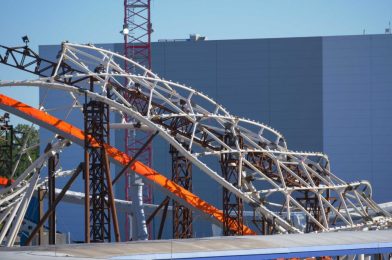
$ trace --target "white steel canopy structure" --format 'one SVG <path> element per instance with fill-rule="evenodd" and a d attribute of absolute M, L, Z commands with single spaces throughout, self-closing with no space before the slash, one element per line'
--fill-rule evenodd
<path fill-rule="evenodd" d="M 137 63 L 119 54 L 90 45 L 63 43 L 56 67 L 50 76 L 32 80 L 13 82 L 1 82 L 0 86 L 31 86 L 61 90 L 68 93 L 74 99 L 70 107 L 79 110 L 85 97 L 107 104 L 112 112 L 120 114 L 123 118 L 131 117 L 138 123 L 138 127 L 147 131 L 156 132 L 182 155 L 219 185 L 227 190 L 251 208 L 259 218 L 272 227 L 271 233 L 290 233 L 323 232 L 342 230 L 382 229 L 389 228 L 392 222 L 391 215 L 376 204 L 372 199 L 371 185 L 366 181 L 347 183 L 331 172 L 328 157 L 322 153 L 291 151 L 283 136 L 277 130 L 256 121 L 235 116 L 221 105 L 204 94 L 191 87 L 165 80 Z M 237 174 L 236 183 L 230 182 L 211 166 L 211 160 L 221 164 L 225 159 L 226 167 Z M 120 63 L 138 67 L 142 74 L 136 75 L 126 72 Z M 117 122 L 110 122 L 118 128 L 135 127 L 124 120 L 120 126 Z M 303 225 L 294 222 L 296 215 L 302 215 L 307 222 Z M 245 79 L 246 75 L 237 75 Z"/>

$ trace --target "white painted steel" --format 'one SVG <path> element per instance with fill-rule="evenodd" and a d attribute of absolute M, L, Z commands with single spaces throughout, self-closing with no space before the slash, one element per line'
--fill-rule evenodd
<path fill-rule="evenodd" d="M 53 144 L 48 150 L 33 162 L 31 164 L 11 185 L 0 190 L 0 212 L 2 228 L 0 234 L 0 244 L 1 246 L 4 242 L 6 246 L 13 246 L 20 228 L 28 206 L 35 190 L 39 185 L 40 175 L 39 177 L 40 170 L 46 163 L 49 157 L 57 153 L 61 152 L 62 149 L 71 143 L 67 140 L 63 140 Z"/>
<path fill-rule="evenodd" d="M 302 214 L 322 231 L 389 228 L 391 224 L 391 215 L 386 211 L 381 209 L 371 198 L 371 185 L 365 181 L 348 183 L 331 173 L 328 157 L 322 153 L 290 151 L 287 147 L 286 140 L 278 131 L 264 124 L 248 119 L 241 118 L 231 114 L 222 106 L 204 94 L 184 85 L 165 80 L 133 61 L 116 53 L 88 45 L 63 43 L 62 50 L 58 63 L 67 63 L 83 72 L 65 75 L 57 74 L 50 77 L 18 82 L 2 82 L 0 86 L 34 86 L 62 90 L 71 94 L 75 101 L 86 95 L 90 98 L 109 104 L 111 110 L 121 115 L 130 117 L 150 131 L 159 131 L 160 136 L 173 146 L 195 166 L 212 178 L 217 184 L 226 188 L 238 196 L 261 216 L 274 223 L 281 232 L 301 233 L 307 231 L 293 224 L 292 219 L 295 214 Z M 236 154 L 240 163 L 240 182 L 238 186 L 234 186 L 221 177 L 209 164 L 212 157 L 216 162 L 223 153 Z M 141 114 L 118 90 L 111 88 L 112 97 L 107 97 L 106 87 L 114 83 L 122 89 L 135 90 L 148 100 L 145 115 Z M 192 123 L 191 135 L 179 132 L 174 136 L 170 129 L 156 122 L 175 118 Z M 67 85 L 59 82 L 68 79 L 82 79 L 88 76 L 93 78 L 98 89 L 93 92 L 86 88 Z M 316 219 L 315 213 L 299 202 L 298 194 L 311 193 L 317 201 L 320 219 Z M 238 138 L 242 138 L 246 148 L 241 148 L 238 144 L 231 148 L 222 141 L 221 136 L 227 132 Z M 255 154 L 273 162 L 272 174 L 250 160 Z M 126 72 L 120 65 L 126 62 L 143 70 L 143 75 L 134 75 Z M 276 203 L 269 199 L 277 195 L 283 198 L 283 203 Z M 121 126 L 117 123 L 111 122 L 117 128 L 135 127 L 125 123 Z M 94 69 L 100 65 L 105 70 L 97 74 Z M 210 141 L 207 145 L 200 145 L 207 136 Z M 158 111 L 158 105 L 166 108 L 165 113 Z M 335 217 L 336 221 L 332 223 L 328 220 Z M 371 216 L 369 212 L 375 213 L 378 217 Z M 186 148 L 181 143 L 188 144 Z M 74 106 L 80 108 L 80 104 Z"/>

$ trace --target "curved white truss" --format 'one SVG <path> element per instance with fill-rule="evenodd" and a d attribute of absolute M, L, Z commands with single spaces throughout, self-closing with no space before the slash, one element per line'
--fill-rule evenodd
<path fill-rule="evenodd" d="M 0 83 L 4 86 L 36 86 L 64 90 L 72 95 L 76 107 L 80 107 L 80 96 L 86 95 L 91 98 L 108 104 L 112 110 L 131 117 L 152 131 L 158 131 L 161 136 L 196 166 L 219 184 L 234 193 L 250 206 L 262 217 L 270 221 L 281 232 L 297 232 L 328 231 L 348 229 L 379 228 L 390 227 L 391 217 L 389 213 L 381 209 L 371 198 L 371 188 L 369 183 L 364 181 L 348 183 L 331 173 L 327 156 L 321 153 L 303 152 L 296 152 L 288 149 L 284 137 L 277 131 L 261 123 L 231 115 L 226 109 L 204 94 L 186 86 L 161 79 L 157 75 L 134 62 L 118 54 L 89 45 L 63 43 L 58 67 L 53 76 L 32 81 Z M 238 184 L 234 185 L 228 182 L 210 166 L 208 158 L 213 158 L 218 161 L 223 154 L 229 154 L 236 159 L 235 167 L 240 176 Z M 299 213 L 306 217 L 308 224 L 304 227 L 293 225 L 293 215 Z M 125 72 L 119 64 L 128 63 L 128 67 L 134 66 L 143 71 L 142 75 L 133 75 Z M 80 72 L 59 72 L 60 65 L 66 63 Z M 89 89 L 86 79 L 94 81 L 95 89 Z M 228 136 L 233 141 L 229 144 L 223 141 L 223 136 Z M 278 200 L 270 199 L 278 195 Z"/>

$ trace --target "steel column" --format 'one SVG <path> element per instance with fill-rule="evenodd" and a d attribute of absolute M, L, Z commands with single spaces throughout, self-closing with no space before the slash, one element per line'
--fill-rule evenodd
<path fill-rule="evenodd" d="M 318 221 L 320 222 L 322 221 L 321 216 L 321 209 L 319 203 L 319 201 L 317 195 L 312 192 L 305 191 L 304 193 L 303 191 L 303 197 L 298 197 L 297 199 L 302 206 Z M 320 227 L 316 225 L 312 222 L 311 221 L 307 221 L 305 229 L 307 233 L 310 232 L 319 231 Z"/>
<path fill-rule="evenodd" d="M 85 145 L 84 157 L 85 163 L 83 168 L 84 172 L 84 181 L 85 201 L 85 207 L 84 211 L 85 215 L 85 222 L 84 220 L 85 226 L 85 243 L 90 243 L 90 193 L 89 189 L 90 185 L 90 177 L 89 164 L 90 158 L 88 149 L 86 147 L 86 143 Z M 86 127 L 86 119 L 85 121 L 85 129 Z"/>
<path fill-rule="evenodd" d="M 255 225 L 260 233 L 260 234 L 265 235 L 269 235 L 273 234 L 277 232 L 275 223 L 273 222 L 275 221 L 270 221 L 267 219 L 263 217 L 258 216 L 254 210 L 253 212 L 253 217 L 252 221 Z"/>
<path fill-rule="evenodd" d="M 38 214 L 39 214 L 38 219 L 39 223 L 42 219 L 44 214 L 44 202 L 43 202 L 45 194 L 45 189 L 41 188 L 38 188 Z M 42 226 L 41 226 L 38 231 L 38 245 L 42 245 L 43 243 L 43 239 L 44 231 Z"/>
<path fill-rule="evenodd" d="M 115 198 L 113 190 L 112 182 L 110 172 L 110 164 L 106 150 L 104 153 L 104 161 L 106 169 L 105 173 L 106 181 L 107 179 L 108 195 L 108 199 L 107 199 L 110 205 L 110 209 L 113 221 L 113 223 L 115 238 L 116 242 L 120 242 L 120 235 L 118 221 L 117 212 L 115 202 Z"/>
<path fill-rule="evenodd" d="M 223 235 L 227 236 L 238 235 L 243 235 L 243 201 L 233 193 L 224 187 L 223 188 Z M 221 156 L 221 161 L 220 161 L 222 173 L 222 177 L 236 187 L 240 187 L 239 184 L 240 172 L 239 172 L 241 168 L 240 163 L 242 163 L 238 155 L 231 153 L 222 153 Z M 237 142 L 242 149 L 242 140 L 238 136 L 234 136 L 230 133 L 228 133 L 223 136 L 224 143 L 231 147 L 235 147 Z M 229 228 L 233 226 L 237 227 L 235 229 Z"/>
<path fill-rule="evenodd" d="M 181 155 L 177 149 L 170 145 L 170 152 L 172 156 L 172 181 L 181 186 L 187 190 L 192 191 L 192 163 L 185 157 Z M 193 234 L 192 223 L 193 222 L 192 211 L 183 205 L 173 200 L 173 238 L 178 239 L 187 238 L 191 238 Z"/>
<path fill-rule="evenodd" d="M 58 154 L 49 157 L 48 162 L 48 207 L 52 209 L 55 199 L 55 175 L 56 167 L 58 163 Z M 49 228 L 48 237 L 49 240 L 48 243 L 53 245 L 56 244 L 56 217 L 55 208 L 50 216 L 49 215 L 48 224 Z"/>
<path fill-rule="evenodd" d="M 85 182 L 89 183 L 88 189 L 91 197 L 89 198 L 86 193 L 86 201 L 88 198 L 90 202 L 86 204 L 86 208 L 89 214 L 86 214 L 86 225 L 89 224 L 90 230 L 89 234 L 91 242 L 100 242 L 111 241 L 111 227 L 110 204 L 108 200 L 109 196 L 108 181 L 106 171 L 110 171 L 107 164 L 105 162 L 105 150 L 102 144 L 105 143 L 109 143 L 109 106 L 101 102 L 93 100 L 85 103 L 84 108 L 85 132 L 85 157 L 86 170 L 85 175 Z M 92 139 L 96 140 L 95 144 L 90 144 Z M 85 242 L 88 242 L 87 237 Z"/>

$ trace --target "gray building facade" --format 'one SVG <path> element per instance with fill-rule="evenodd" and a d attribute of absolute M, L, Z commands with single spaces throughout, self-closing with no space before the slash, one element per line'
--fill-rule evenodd
<path fill-rule="evenodd" d="M 392 153 L 392 112 L 392 35 L 362 35 L 360 36 L 342 36 L 266 39 L 166 42 L 157 42 L 152 44 L 152 69 L 161 77 L 186 84 L 207 94 L 228 109 L 232 114 L 266 123 L 281 132 L 286 138 L 289 149 L 307 151 L 321 151 L 327 153 L 331 162 L 331 170 L 338 176 L 347 181 L 367 179 L 372 182 L 374 199 L 378 202 L 392 201 L 392 190 L 388 188 L 392 178 L 389 172 L 389 164 Z M 195 170 L 193 174 L 194 182 L 194 194 L 221 208 L 221 188 L 201 172 Z M 153 145 L 153 168 L 169 177 L 171 176 L 171 162 L 168 144 L 158 138 Z M 82 239 L 83 232 L 81 228 L 83 224 L 82 207 L 64 205 L 58 212 L 72 223 L 78 222 L 79 229 L 72 231 L 74 239 Z M 216 229 L 201 219 L 196 219 L 194 229 L 195 237 L 211 236 Z M 48 107 L 55 107 L 60 102 L 59 95 L 40 90 L 40 99 Z M 40 55 L 52 59 L 57 55 L 58 46 L 40 46 Z M 82 150 L 75 147 L 71 157 L 65 154 L 62 164 L 74 162 L 75 156 L 82 158 Z M 122 53 L 123 44 L 105 44 L 100 46 Z M 117 147 L 122 148 L 124 139 L 121 132 L 116 132 L 114 139 Z M 117 198 L 123 198 L 125 188 L 123 182 L 116 187 Z M 83 119 L 70 116 L 70 121 L 81 128 Z M 160 203 L 164 195 L 154 193 L 154 203 Z M 171 222 L 166 225 L 166 237 L 170 238 Z M 45 130 L 41 130 L 41 141 L 49 135 Z M 69 229 L 72 224 L 60 224 L 59 228 Z M 47 98 L 48 95 L 54 95 L 55 99 Z M 124 215 L 120 220 L 124 224 Z"/>

